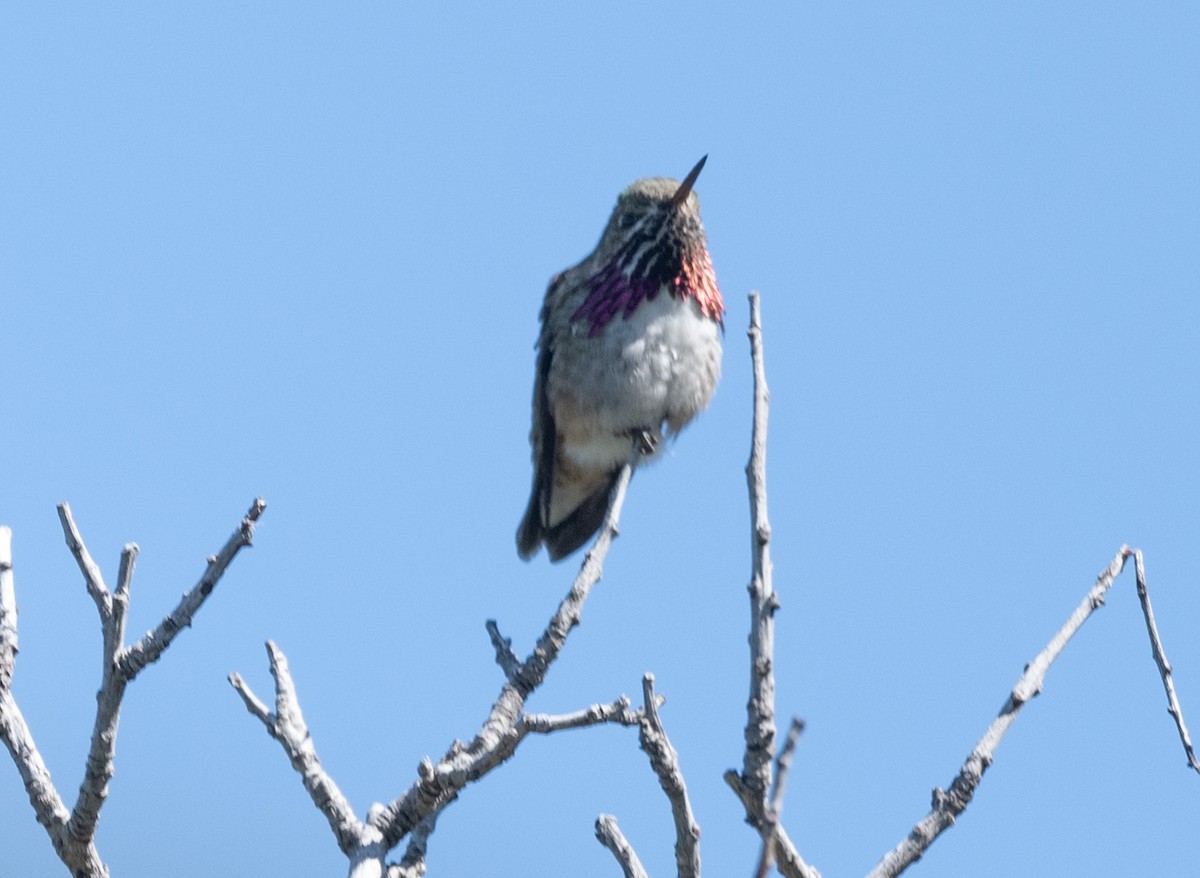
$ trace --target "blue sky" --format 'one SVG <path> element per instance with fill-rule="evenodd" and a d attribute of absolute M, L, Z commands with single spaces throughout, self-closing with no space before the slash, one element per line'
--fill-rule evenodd
<path fill-rule="evenodd" d="M 129 689 L 99 850 L 119 876 L 238 874 L 342 875 L 345 860 L 285 759 L 224 681 L 235 669 L 268 694 L 264 638 L 286 651 L 321 758 L 360 814 L 408 786 L 420 759 L 474 733 L 501 685 L 483 623 L 493 616 L 524 654 L 567 589 L 577 563 L 519 562 L 512 536 L 529 491 L 528 414 L 537 314 L 547 279 L 593 247 L 618 191 L 640 175 L 681 176 L 707 152 L 698 190 L 728 311 L 724 378 L 713 404 L 658 465 L 637 474 L 606 575 L 532 709 L 559 712 L 639 692 L 642 672 L 654 671 L 700 825 L 706 875 L 749 874 L 758 846 L 720 772 L 739 763 L 747 677 L 749 375 L 746 291 L 761 289 L 772 405 L 768 472 L 778 591 L 778 712 L 807 718 L 783 820 L 805 856 L 828 876 L 864 874 L 927 810 L 930 787 L 947 784 L 1020 675 L 1124 542 L 1141 547 L 1184 708 L 1200 732 L 1199 464 L 1200 278 L 1200 13 L 1185 4 L 796 4 L 752 11 L 708 4 L 438 6 L 214 3 L 185 8 L 12 4 L 0 14 L 0 333 L 2 401 L 0 521 L 13 527 L 22 647 L 13 688 L 64 796 L 75 797 L 99 676 L 99 626 L 54 514 L 65 499 L 111 583 L 122 544 L 141 544 L 129 632 L 149 629 L 198 576 L 256 494 L 269 500 L 254 549 L 240 557 L 191 630 Z M 1129 571 L 1011 730 L 969 811 L 910 875 L 1195 874 L 1200 779 L 1187 771 L 1149 654 Z M 653 876 L 673 874 L 671 814 L 631 730 L 595 729 L 526 742 L 514 760 L 449 807 L 430 846 L 430 875 L 616 875 L 617 867 L 591 835 L 596 814 L 614 812 Z M 6 875 L 61 873 L 13 768 L 0 768 L 0 835 Z"/>

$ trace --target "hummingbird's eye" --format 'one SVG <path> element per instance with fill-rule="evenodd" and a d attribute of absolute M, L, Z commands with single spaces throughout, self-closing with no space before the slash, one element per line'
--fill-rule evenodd
<path fill-rule="evenodd" d="M 626 230 L 632 227 L 636 223 L 637 215 L 631 212 L 627 212 L 620 215 L 618 219 L 618 225 L 620 229 Z"/>

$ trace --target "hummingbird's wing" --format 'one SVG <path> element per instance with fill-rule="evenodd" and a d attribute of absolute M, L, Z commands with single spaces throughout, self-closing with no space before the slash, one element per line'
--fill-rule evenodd
<path fill-rule="evenodd" d="M 538 551 L 546 534 L 549 517 L 550 497 L 554 479 L 554 467 L 557 454 L 555 421 L 547 396 L 548 378 L 553 357 L 553 346 L 549 310 L 556 297 L 556 289 L 564 278 L 565 272 L 554 277 L 548 287 L 540 317 L 541 328 L 537 345 L 538 353 L 532 403 L 532 423 L 530 437 L 534 472 L 530 500 L 517 533 L 518 555 L 527 561 Z"/>
<path fill-rule="evenodd" d="M 517 546 L 520 557 L 528 561 L 544 543 L 551 561 L 558 561 L 580 548 L 601 526 L 619 468 L 587 468 L 565 458 L 560 443 L 560 428 L 566 429 L 560 418 L 571 420 L 561 407 L 557 413 L 550 394 L 551 374 L 555 367 L 556 339 L 565 344 L 563 314 L 572 314 L 574 307 L 563 302 L 574 290 L 572 269 L 557 275 L 549 285 L 541 313 L 541 326 L 533 396 L 531 438 L 534 474 L 530 499 L 517 533 Z"/>

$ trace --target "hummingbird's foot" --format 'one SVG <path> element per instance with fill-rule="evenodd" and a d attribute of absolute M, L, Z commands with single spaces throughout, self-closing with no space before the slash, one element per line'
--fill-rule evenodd
<path fill-rule="evenodd" d="M 639 443 L 639 448 L 643 456 L 650 456 L 654 454 L 661 442 L 661 436 L 658 431 L 646 428 L 639 431 L 634 431 L 635 440 Z"/>

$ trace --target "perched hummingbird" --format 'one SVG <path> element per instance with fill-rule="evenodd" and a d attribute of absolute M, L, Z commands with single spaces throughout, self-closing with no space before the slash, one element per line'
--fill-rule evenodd
<path fill-rule="evenodd" d="M 519 556 L 529 560 L 544 542 L 552 562 L 573 553 L 600 528 L 614 480 L 639 437 L 648 455 L 661 447 L 664 435 L 674 436 L 708 405 L 720 374 L 724 306 L 711 263 L 696 194 L 691 190 L 705 163 L 705 155 L 681 182 L 665 178 L 640 178 L 621 193 L 596 249 L 585 260 L 552 278 L 543 303 L 534 389 L 531 439 L 533 463 L 532 492 L 516 537 Z"/>

